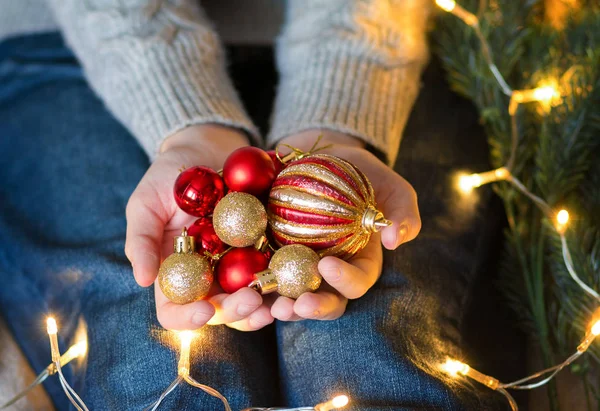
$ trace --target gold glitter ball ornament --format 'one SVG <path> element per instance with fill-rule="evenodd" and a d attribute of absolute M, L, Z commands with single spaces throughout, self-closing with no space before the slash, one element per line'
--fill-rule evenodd
<path fill-rule="evenodd" d="M 207 295 L 211 287 L 214 277 L 212 268 L 208 259 L 195 252 L 195 246 L 194 237 L 188 236 L 185 227 L 181 236 L 174 237 L 174 253 L 165 259 L 159 268 L 158 279 L 159 285 L 162 291 L 168 299 L 177 304 L 187 304 L 198 300 Z"/>
<path fill-rule="evenodd" d="M 262 294 L 266 294 L 276 291 L 283 296 L 296 299 L 304 293 L 316 291 L 320 286 L 322 278 L 318 270 L 318 265 L 320 258 L 316 252 L 306 246 L 298 244 L 284 246 L 275 252 L 269 264 L 269 269 L 260 273 L 256 273 L 256 279 L 250 286 L 259 290 Z"/>
<path fill-rule="evenodd" d="M 225 243 L 234 247 L 246 247 L 252 245 L 264 235 L 267 225 L 267 213 L 262 203 L 255 197 L 249 194 L 241 192 L 230 192 L 218 202 L 213 213 L 213 226 L 218 237 Z"/>

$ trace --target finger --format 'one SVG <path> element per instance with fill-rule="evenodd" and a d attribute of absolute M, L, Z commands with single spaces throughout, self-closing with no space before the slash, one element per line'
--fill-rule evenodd
<path fill-rule="evenodd" d="M 368 244 L 367 247 L 349 261 L 347 262 L 331 256 L 325 257 L 319 262 L 318 268 L 325 281 L 346 298 L 355 299 L 364 295 L 376 282 L 381 272 L 382 256 L 381 246 L 379 244 L 379 234 L 374 234 Z"/>
<path fill-rule="evenodd" d="M 252 289 L 246 287 L 237 291 L 233 294 L 226 294 L 226 293 L 215 295 L 208 300 L 215 307 L 216 313 L 207 324 L 214 325 L 236 322 L 248 316 L 261 306 L 263 302 L 262 298 L 259 293 Z"/>
<path fill-rule="evenodd" d="M 270 312 L 270 308 L 265 305 L 261 305 L 259 308 L 247 317 L 239 321 L 227 324 L 228 327 L 242 331 L 255 331 L 261 329 L 266 326 L 272 323 L 274 319 Z"/>
<path fill-rule="evenodd" d="M 382 186 L 386 187 L 382 195 L 384 201 L 378 204 L 387 219 L 392 221 L 392 225 L 383 229 L 381 233 L 382 244 L 388 249 L 392 250 L 396 248 L 401 244 L 412 240 L 417 236 L 421 228 L 421 221 L 419 213 L 417 197 L 415 190 L 407 181 L 395 174 L 390 174 L 391 180 Z"/>
<path fill-rule="evenodd" d="M 160 201 L 152 201 L 151 198 L 157 198 L 154 194 L 142 191 L 138 188 L 131 197 L 126 209 L 127 227 L 125 247 L 125 253 L 132 265 L 135 278 L 139 285 L 146 287 L 153 283 L 157 275 L 160 263 L 162 240 L 165 225 L 169 218 Z"/>
<path fill-rule="evenodd" d="M 295 313 L 294 309 L 294 305 L 295 301 L 290 298 L 281 296 L 276 299 L 271 308 L 271 315 L 275 318 L 281 321 L 297 321 L 303 318 Z"/>
<path fill-rule="evenodd" d="M 157 314 L 157 318 L 160 324 L 166 329 L 179 330 L 190 330 L 197 329 L 205 325 L 215 313 L 215 308 L 210 302 L 203 300 L 183 305 L 176 304 L 167 299 L 157 283 L 155 286 L 155 295 Z"/>
<path fill-rule="evenodd" d="M 333 320 L 339 318 L 345 311 L 348 299 L 337 293 L 325 291 L 320 291 L 316 293 L 304 293 L 298 298 L 294 304 L 294 312 L 302 318 L 320 320 Z"/>

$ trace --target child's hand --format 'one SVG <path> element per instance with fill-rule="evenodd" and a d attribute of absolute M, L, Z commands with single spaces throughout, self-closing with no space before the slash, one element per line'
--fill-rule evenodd
<path fill-rule="evenodd" d="M 202 125 L 190 127 L 168 138 L 161 149 L 161 153 L 145 174 L 129 200 L 126 211 L 127 221 L 127 230 L 125 252 L 132 265 L 135 278 L 139 285 L 146 287 L 155 282 L 161 261 L 173 252 L 173 237 L 180 234 L 183 227 L 191 225 L 196 219 L 180 210 L 174 200 L 172 191 L 174 182 L 183 166 L 205 165 L 216 170 L 221 169 L 227 156 L 234 150 L 249 143 L 242 133 L 229 128 L 213 125 Z M 167 299 L 156 283 L 155 292 L 157 317 L 163 327 L 171 329 L 196 329 L 208 323 L 215 324 L 227 323 L 231 327 L 246 330 L 259 329 L 273 321 L 269 308 L 263 305 L 262 297 L 255 291 L 249 288 L 243 289 L 232 295 L 222 294 L 216 286 L 211 291 L 212 298 L 183 305 L 174 304 Z"/>
<path fill-rule="evenodd" d="M 271 307 L 271 314 L 277 319 L 289 321 L 305 319 L 332 320 L 338 318 L 344 313 L 348 299 L 356 299 L 365 294 L 375 283 L 379 277 L 382 267 L 382 255 L 381 244 L 391 250 L 416 237 L 421 227 L 416 193 L 408 182 L 363 148 L 364 144 L 358 139 L 339 133 L 327 131 L 311 130 L 288 138 L 282 142 L 307 151 L 319 135 L 323 133 L 322 145 L 332 143 L 336 145 L 324 152 L 336 155 L 353 163 L 369 178 L 375 191 L 377 207 L 393 225 L 372 236 L 366 248 L 347 262 L 334 257 L 324 257 L 319 264 L 319 270 L 325 281 L 318 292 L 302 294 L 296 301 L 285 297 L 278 297 Z"/>

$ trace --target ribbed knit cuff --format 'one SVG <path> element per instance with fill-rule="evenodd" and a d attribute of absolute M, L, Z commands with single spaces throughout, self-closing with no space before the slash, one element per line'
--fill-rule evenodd
<path fill-rule="evenodd" d="M 104 84 L 99 88 L 107 93 L 106 98 L 115 115 L 130 128 L 151 159 L 155 157 L 164 138 L 190 125 L 214 123 L 239 129 L 247 133 L 255 142 L 259 142 L 258 132 L 245 112 L 225 69 L 223 59 L 218 50 L 206 51 L 206 44 L 202 44 L 195 33 L 185 33 L 185 37 L 179 37 L 177 43 L 168 47 L 163 43 L 148 47 L 142 42 L 135 42 L 130 49 L 123 52 L 127 59 L 126 64 L 120 65 L 118 72 L 113 73 L 117 79 L 102 76 L 105 80 L 116 83 L 108 85 Z"/>
<path fill-rule="evenodd" d="M 285 137 L 304 130 L 315 128 L 331 129 L 358 137 L 382 152 L 390 163 L 395 162 L 402 132 L 420 87 L 420 75 L 423 63 L 408 63 L 388 68 L 374 61 L 346 55 L 338 52 L 322 49 L 313 54 L 281 79 L 273 118 L 271 132 L 267 139 L 270 145 Z"/>

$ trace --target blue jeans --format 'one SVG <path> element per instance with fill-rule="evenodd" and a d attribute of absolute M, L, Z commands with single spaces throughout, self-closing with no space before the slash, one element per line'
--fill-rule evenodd
<path fill-rule="evenodd" d="M 150 163 L 132 136 L 111 115 L 89 87 L 76 60 L 57 33 L 13 38 L 0 43 L 0 275 L 0 311 L 35 371 L 40 372 L 51 360 L 43 318 L 51 312 L 59 320 L 61 349 L 65 350 L 79 333 L 87 333 L 89 352 L 86 362 L 65 367 L 66 377 L 92 410 L 140 410 L 152 403 L 176 376 L 177 354 L 168 335 L 156 321 L 153 291 L 138 287 L 123 251 L 126 226 L 124 209 L 129 197 Z M 337 321 L 280 322 L 259 332 L 243 333 L 221 326 L 204 327 L 200 340 L 193 345 L 192 376 L 224 393 L 235 411 L 250 406 L 313 405 L 340 393 L 348 393 L 356 410 L 459 410 L 467 408 L 452 390 L 432 375 L 447 354 L 454 354 L 459 340 L 457 329 L 469 281 L 451 277 L 465 268 L 457 266 L 452 251 L 438 252 L 439 238 L 427 230 L 426 220 L 422 239 L 386 256 L 384 272 L 380 281 L 366 296 L 350 303 L 346 314 Z M 166 410 L 221 410 L 220 401 L 188 386 L 180 386 L 160 407 Z M 44 384 L 59 411 L 70 407 L 55 377 Z M 446 293 L 442 302 L 437 292 L 444 288 Z M 468 244 L 459 252 L 469 256 Z"/>

